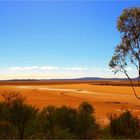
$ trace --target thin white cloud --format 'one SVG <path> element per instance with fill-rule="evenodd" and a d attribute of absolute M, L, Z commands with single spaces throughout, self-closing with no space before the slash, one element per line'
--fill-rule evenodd
<path fill-rule="evenodd" d="M 35 70 L 39 69 L 39 67 L 37 66 L 33 66 L 29 67 L 13 67 L 9 68 L 10 70 L 15 71 L 22 71 Z"/>
<path fill-rule="evenodd" d="M 40 70 L 58 70 L 59 68 L 60 67 L 50 66 L 40 66 L 42 67 L 36 66 L 32 66 L 28 67 L 14 67 L 8 68 L 8 70 L 15 71 L 27 71 Z"/>
<path fill-rule="evenodd" d="M 74 71 L 84 71 L 89 69 L 85 67 L 63 67 L 49 66 L 31 66 L 29 67 L 14 67 L 8 68 L 8 70 L 15 71 L 27 71 L 38 70 L 42 71 L 43 70 L 59 70 Z"/>
<path fill-rule="evenodd" d="M 0 79 L 45 79 L 68 78 L 88 77 L 124 77 L 126 76 L 122 73 L 117 73 L 115 76 L 114 74 L 111 70 L 107 68 L 89 67 L 84 67 L 80 66 L 74 67 L 65 67 L 49 66 L 45 65 L 47 66 L 27 66 L 23 67 L 23 66 L 4 68 L 0 68 Z M 136 73 L 133 68 L 128 67 L 128 73 L 129 73 L 131 77 L 136 77 Z M 133 70 L 134 72 L 131 71 Z"/>
<path fill-rule="evenodd" d="M 51 66 L 43 66 L 38 68 L 41 70 L 59 70 L 60 68 L 59 67 Z"/>
<path fill-rule="evenodd" d="M 68 68 L 64 68 L 64 70 L 71 71 L 84 71 L 89 69 L 85 67 L 66 67 Z"/>

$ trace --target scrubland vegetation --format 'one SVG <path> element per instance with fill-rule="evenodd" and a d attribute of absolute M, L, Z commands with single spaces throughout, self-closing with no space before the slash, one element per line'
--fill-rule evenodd
<path fill-rule="evenodd" d="M 18 93 L 14 92 L 9 92 L 2 95 L 4 100 L 0 102 L 0 139 L 13 139 L 17 138 L 22 139 L 28 139 L 26 138 L 32 139 L 36 138 L 43 139 L 81 139 L 89 139 L 112 138 L 140 138 L 140 132 L 139 130 L 140 126 L 140 120 L 132 115 L 129 111 L 126 111 L 119 116 L 115 114 L 110 114 L 109 119 L 110 117 L 110 122 L 108 126 L 103 127 L 97 123 L 95 116 L 95 111 L 92 105 L 87 102 L 81 103 L 77 109 L 65 106 L 59 107 L 52 106 L 52 105 L 44 107 L 43 109 L 39 109 L 26 103 L 25 98 Z"/>

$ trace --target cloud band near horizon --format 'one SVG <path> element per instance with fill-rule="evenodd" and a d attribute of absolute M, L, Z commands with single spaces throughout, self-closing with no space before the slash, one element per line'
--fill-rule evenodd
<path fill-rule="evenodd" d="M 119 73 L 114 76 L 113 72 L 107 67 L 107 68 L 88 67 L 81 66 L 73 67 L 63 67 L 53 66 L 49 66 L 45 65 L 47 66 L 19 66 L 3 68 L 0 68 L 0 80 L 17 79 L 68 79 L 86 77 L 95 77 L 112 78 L 116 77 L 119 78 L 123 78 L 126 76 L 122 73 Z M 129 67 L 127 69 L 131 76 L 131 77 L 135 77 L 136 73 L 136 72 L 133 68 Z"/>

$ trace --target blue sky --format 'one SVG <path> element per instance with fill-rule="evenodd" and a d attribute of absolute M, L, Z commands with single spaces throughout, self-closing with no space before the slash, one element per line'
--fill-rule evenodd
<path fill-rule="evenodd" d="M 54 2 L 44 1 L 40 2 L 28 1 L 19 2 L 9 1 L 4 2 L 0 1 L 0 49 L 0 79 L 25 78 L 72 78 L 90 76 L 113 77 L 113 73 L 109 70 L 108 65 L 110 59 L 113 53 L 115 46 L 119 43 L 120 35 L 116 28 L 116 22 L 123 9 L 135 6 L 139 6 L 140 2 L 128 1 L 119 2 L 111 1 L 88 1 L 90 2 L 82 1 L 76 1 L 78 2 L 70 1 L 52 1 Z M 116 77 L 123 77 L 121 74 Z M 132 72 L 132 67 L 128 69 Z"/>

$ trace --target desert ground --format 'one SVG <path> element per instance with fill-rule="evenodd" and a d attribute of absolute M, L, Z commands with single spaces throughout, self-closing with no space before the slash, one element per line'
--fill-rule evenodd
<path fill-rule="evenodd" d="M 37 82 L 39 81 L 33 82 L 26 82 L 28 81 L 22 82 L 15 82 L 11 81 L 13 82 L 1 82 L 0 85 L 0 93 L 5 93 L 11 91 L 15 91 L 20 93 L 24 96 L 26 97 L 26 102 L 40 108 L 40 109 L 47 106 L 48 105 L 62 106 L 63 105 L 74 107 L 78 107 L 80 103 L 86 101 L 92 104 L 95 110 L 95 114 L 98 122 L 103 125 L 105 125 L 109 123 L 108 117 L 110 113 L 115 113 L 119 114 L 126 110 L 126 109 L 131 111 L 132 113 L 140 118 L 140 100 L 139 100 L 135 97 L 133 92 L 131 86 L 125 82 L 123 83 L 118 81 L 108 82 L 107 81 L 101 82 L 78 82 L 80 81 L 74 82 Z M 140 95 L 140 89 L 137 85 L 135 88 L 136 89 L 138 94 Z M 2 100 L 2 96 L 0 96 L 0 100 Z"/>

